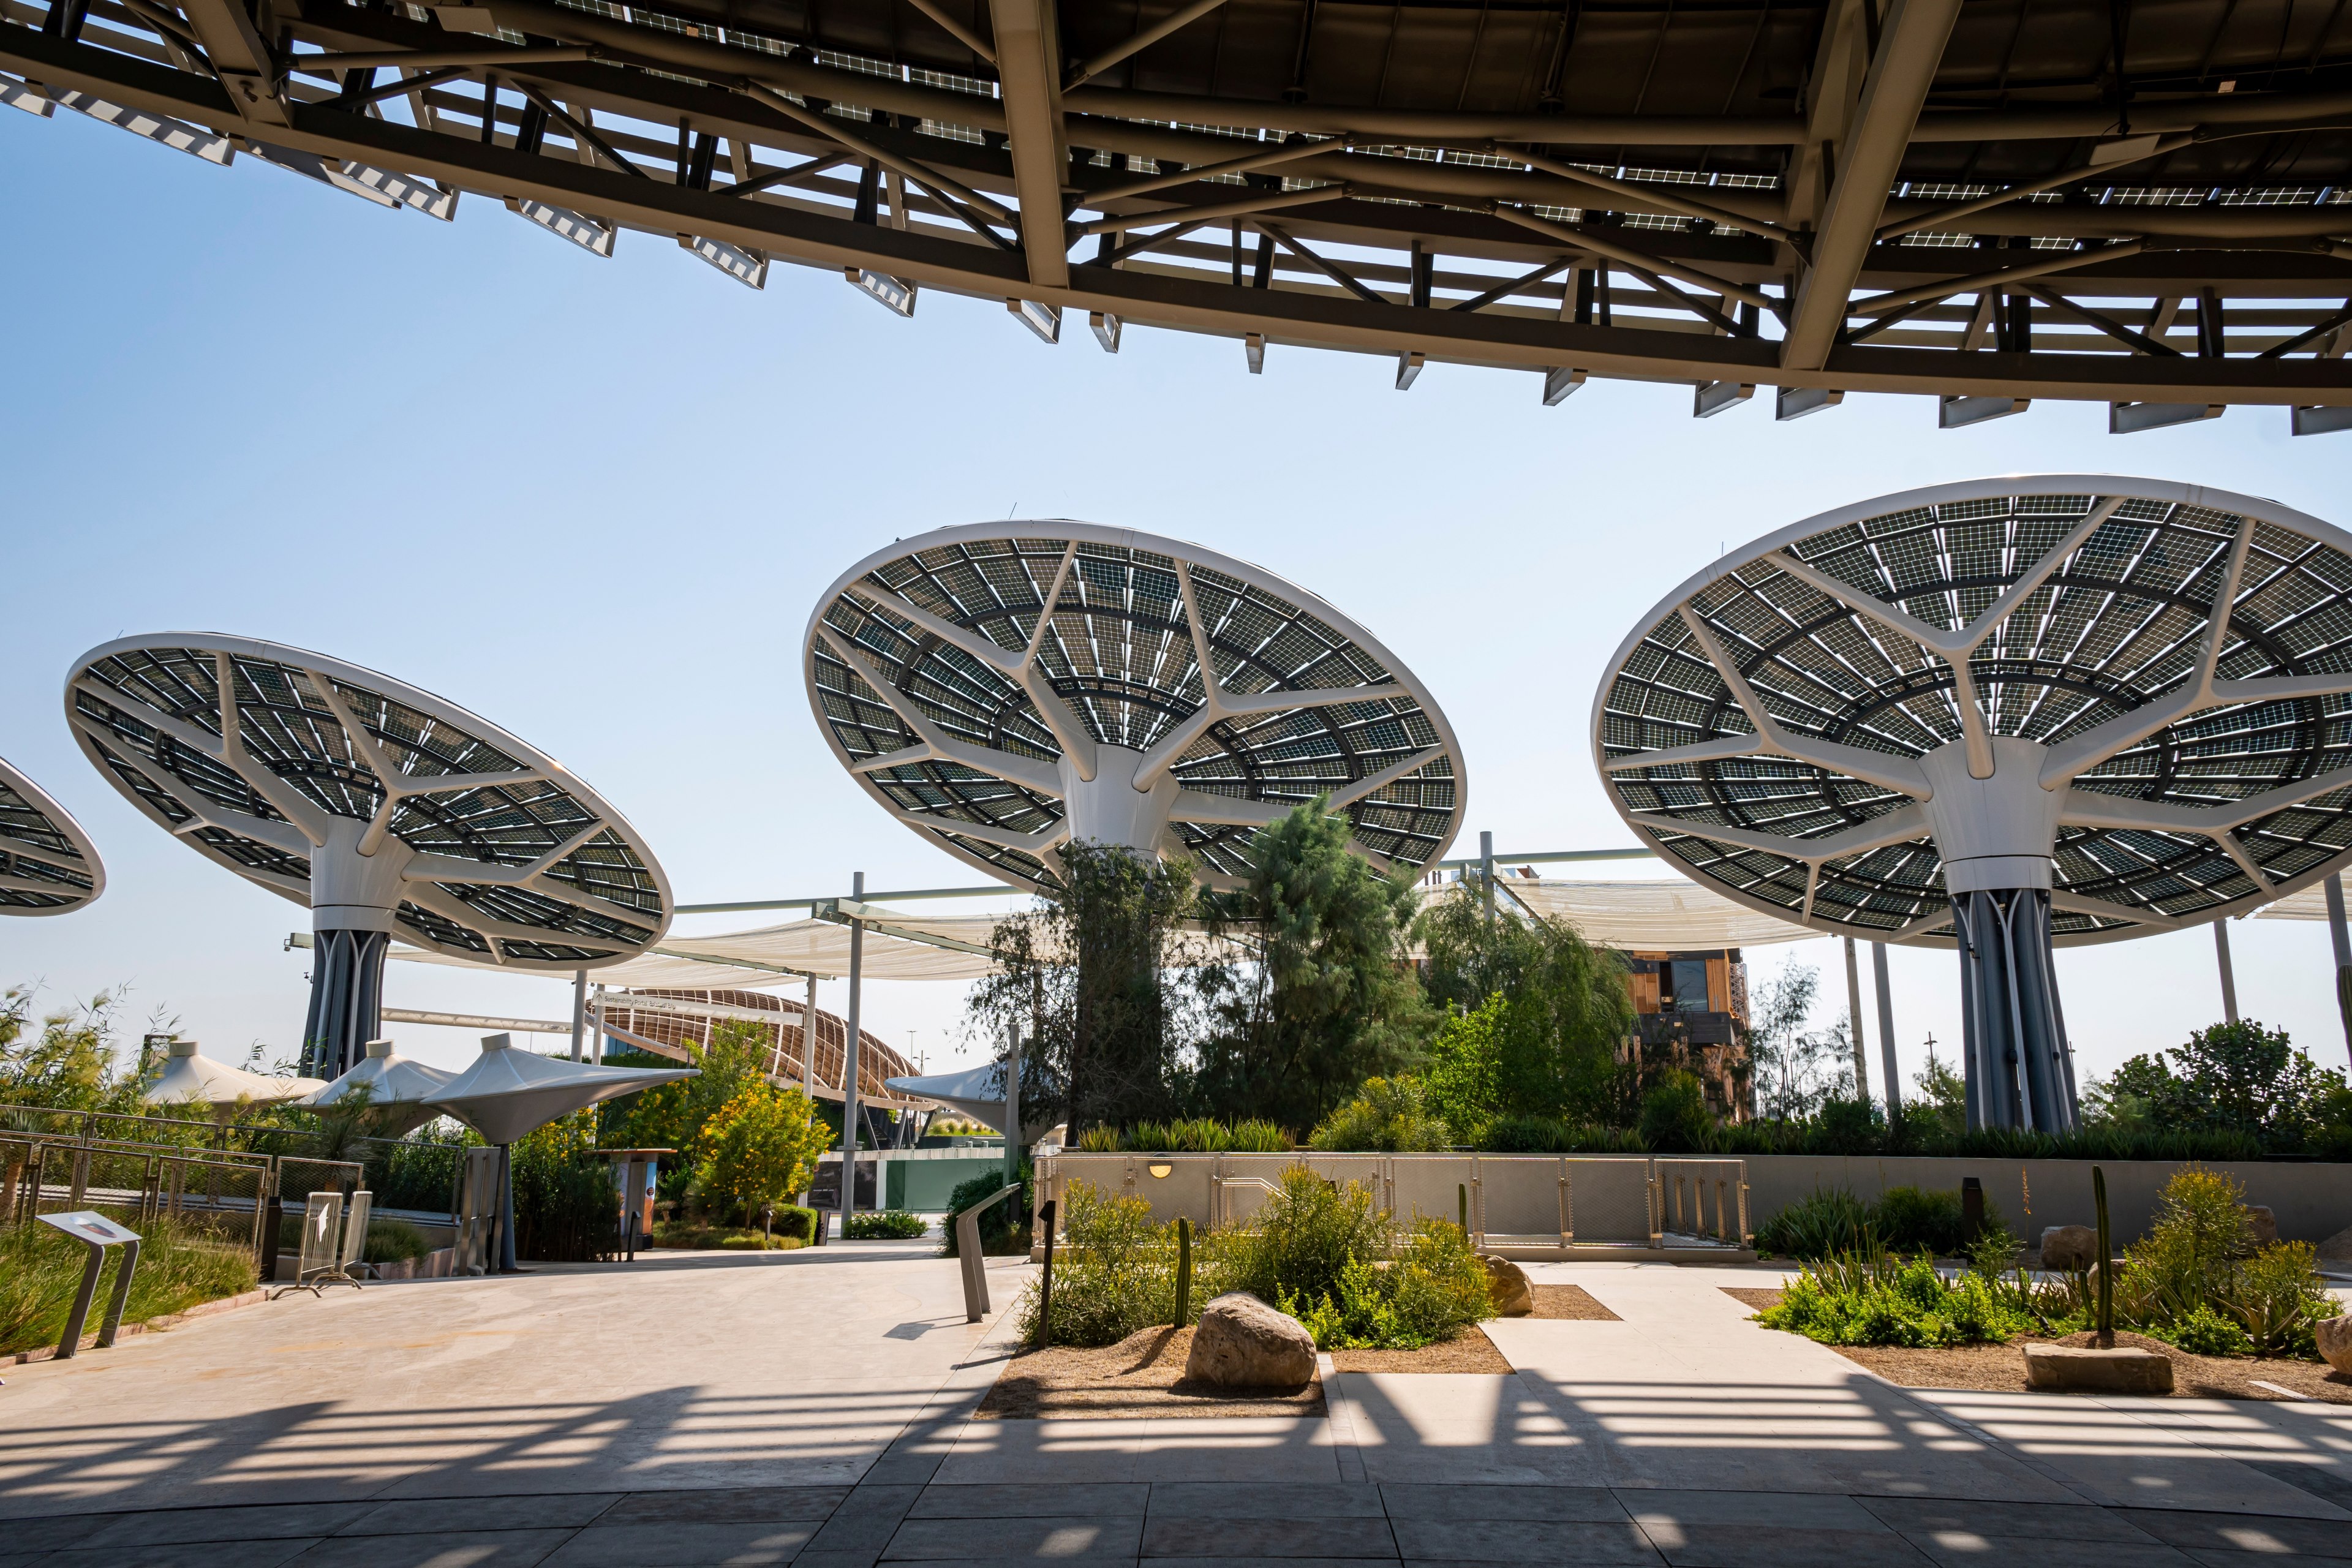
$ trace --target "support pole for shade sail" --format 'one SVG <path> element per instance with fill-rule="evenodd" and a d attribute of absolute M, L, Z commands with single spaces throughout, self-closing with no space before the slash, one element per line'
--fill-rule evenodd
<path fill-rule="evenodd" d="M 574 972 L 574 990 L 571 1037 L 571 1059 L 576 1063 L 583 1059 L 585 1037 L 587 1005 L 588 971 L 582 969 Z"/>
<path fill-rule="evenodd" d="M 1492 833 L 1482 831 L 1480 837 L 1480 856 L 1482 884 L 1483 913 L 1489 923 L 1494 920 L 1496 910 L 1496 900 L 1495 881 L 1496 871 Z"/>
<path fill-rule="evenodd" d="M 2239 1013 L 2231 949 L 2227 930 L 2227 921 L 2225 917 L 2212 922 L 2225 1022 L 2233 1024 L 2239 1021 Z"/>
<path fill-rule="evenodd" d="M 843 1153 L 839 1205 L 845 1234 L 849 1218 L 855 1212 L 855 1174 L 859 1127 L 858 1080 L 864 921 L 855 917 L 850 921 L 850 951 L 843 1082 Z M 865 875 L 861 870 L 853 877 L 853 898 L 863 905 Z"/>
<path fill-rule="evenodd" d="M 803 1093 L 813 1103 L 814 1084 L 814 1061 L 816 1046 L 817 993 L 817 976 L 811 974 L 806 977 L 806 992 L 803 1015 L 802 1048 L 803 1058 L 802 1089 Z"/>
<path fill-rule="evenodd" d="M 1843 939 L 1849 994 L 1850 1044 L 1855 1079 L 1856 1100 L 1866 1105 L 1871 1098 L 1868 1079 L 1865 1035 L 1856 942 L 1850 936 Z"/>
<path fill-rule="evenodd" d="M 503 1274 L 520 1273 L 516 1246 L 512 1184 L 511 1144 L 501 1144 L 499 1148 L 499 1253 L 498 1271 Z"/>
<path fill-rule="evenodd" d="M 1016 1026 L 1008 1031 L 1008 1057 L 1005 1087 L 1004 1129 L 1005 1132 L 1004 1179 L 1008 1185 L 1017 1180 L 1023 1139 L 1020 1096 L 1023 1068 L 1023 1040 Z"/>
<path fill-rule="evenodd" d="M 2352 1052 L 2352 932 L 2347 932 L 2345 894 L 2340 874 L 2331 873 L 2325 880 L 2325 892 L 2336 972 L 2336 989 L 2341 1018 L 2346 1031 L 2347 1052 Z"/>
<path fill-rule="evenodd" d="M 599 984 L 594 987 L 594 1010 L 598 1026 L 593 1035 L 590 1048 L 590 1060 L 596 1065 L 603 1065 L 608 1037 L 603 1029 L 604 985 Z"/>
<path fill-rule="evenodd" d="M 1874 983 L 1876 990 L 1879 1036 L 1885 1085 L 1885 1093 L 1890 1127 L 1901 1120 L 1902 1110 L 1897 1057 L 1894 1027 L 1888 961 L 1885 943 L 1874 942 L 1871 943 Z"/>

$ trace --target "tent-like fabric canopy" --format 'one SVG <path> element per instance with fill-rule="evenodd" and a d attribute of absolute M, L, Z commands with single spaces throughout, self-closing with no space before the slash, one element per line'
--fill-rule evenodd
<path fill-rule="evenodd" d="M 606 985 L 645 989 L 715 989 L 773 984 L 782 977 L 845 978 L 849 971 L 850 927 L 833 921 L 809 919 L 749 931 L 697 937 L 669 936 L 646 953 L 598 970 L 594 979 Z M 903 917 L 893 914 L 889 920 L 867 923 L 862 965 L 864 977 L 874 980 L 961 981 L 992 973 L 994 966 L 985 949 L 1000 916 Z M 398 960 L 481 967 L 441 953 L 395 947 L 391 956 Z M 893 934 L 900 930 L 929 940 Z"/>
<path fill-rule="evenodd" d="M 489 1143 L 507 1144 L 556 1118 L 654 1086 L 697 1076 L 697 1068 L 647 1069 L 586 1064 L 541 1057 L 510 1046 L 505 1035 L 484 1037 L 481 1056 L 468 1068 L 426 1099 L 425 1102 L 471 1126 Z"/>
<path fill-rule="evenodd" d="M 207 1105 L 217 1110 L 230 1110 L 240 1103 L 264 1103 L 300 1099 L 328 1087 L 323 1079 L 296 1077 L 283 1078 L 250 1072 L 201 1055 L 196 1041 L 172 1041 L 166 1065 L 155 1082 L 145 1090 L 142 1098 L 154 1104 Z"/>
<path fill-rule="evenodd" d="M 1506 909 L 1514 899 L 1529 912 L 1563 920 L 1591 942 L 1624 951 L 1682 951 L 1757 946 L 1816 939 L 1821 933 L 1747 908 L 1685 879 L 1632 881 L 1557 879 L 1499 874 L 1496 881 L 1498 901 Z M 1441 896 L 1461 884 L 1423 888 L 1423 900 Z"/>

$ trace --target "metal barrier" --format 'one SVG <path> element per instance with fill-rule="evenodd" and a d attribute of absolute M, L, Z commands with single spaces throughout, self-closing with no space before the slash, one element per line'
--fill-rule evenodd
<path fill-rule="evenodd" d="M 1245 1227 L 1286 1169 L 1303 1165 L 1328 1182 L 1362 1184 L 1388 1214 L 1400 1220 L 1463 1217 L 1477 1247 L 1565 1254 L 1578 1248 L 1738 1252 L 1749 1247 L 1747 1171 L 1741 1159 L 1595 1155 L 1379 1154 L 1301 1152 L 1288 1154 L 1100 1153 L 1065 1151 L 1038 1158 L 1032 1216 L 1049 1201 L 1066 1216 L 1068 1184 L 1076 1180 L 1147 1200 L 1157 1223 L 1181 1217 L 1215 1228 Z"/>
<path fill-rule="evenodd" d="M 213 1233 L 263 1256 L 269 1250 L 265 1225 L 287 1166 L 305 1192 L 356 1188 L 363 1170 L 358 1163 L 291 1158 L 185 1144 L 151 1144 L 54 1132 L 0 1132 L 0 1224 L 31 1225 L 39 1215 L 88 1208 L 125 1215 L 134 1228 L 166 1220 Z M 163 1121 L 123 1117 L 111 1121 Z"/>
<path fill-rule="evenodd" d="M 1022 1189 L 1017 1183 L 1006 1186 L 986 1199 L 952 1216 L 950 1223 L 954 1226 L 969 1323 L 980 1321 L 991 1309 L 985 1273 L 985 1265 L 979 1228 L 979 1216 L 992 1205 Z"/>

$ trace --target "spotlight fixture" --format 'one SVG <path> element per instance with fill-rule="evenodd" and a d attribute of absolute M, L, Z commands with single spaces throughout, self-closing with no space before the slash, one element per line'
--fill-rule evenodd
<path fill-rule="evenodd" d="M 1059 308 L 1026 300 L 1008 299 L 1006 302 L 1009 310 L 1042 340 L 1049 344 L 1058 344 L 1061 327 L 1061 312 Z"/>
<path fill-rule="evenodd" d="M 2217 405 L 2116 402 L 2110 404 L 2110 434 L 2133 433 L 2172 426 L 2218 417 L 2224 412 L 2224 405 Z"/>
<path fill-rule="evenodd" d="M 1776 392 L 1776 421 L 1784 422 L 1801 417 L 1841 404 L 1844 395 L 1843 391 L 1799 387 L 1780 387 Z"/>
<path fill-rule="evenodd" d="M 572 210 L 529 199 L 509 198 L 509 208 L 532 222 L 600 257 L 610 258 L 614 251 L 617 228 Z"/>
<path fill-rule="evenodd" d="M 903 317 L 910 318 L 914 314 L 919 287 L 915 282 L 866 268 L 850 267 L 844 269 L 848 281 L 888 310 Z"/>
<path fill-rule="evenodd" d="M 55 94 L 55 101 L 90 117 L 225 167 L 234 159 L 234 146 L 231 139 L 167 116 L 117 105 L 89 93 L 67 89 Z"/>
<path fill-rule="evenodd" d="M 2030 406 L 2031 399 L 1985 395 L 1945 395 L 1938 399 L 1938 428 L 1952 429 L 2024 412 Z"/>
<path fill-rule="evenodd" d="M 763 289 L 770 260 L 764 254 L 707 237 L 680 236 L 680 244 L 700 258 L 753 289 Z"/>
<path fill-rule="evenodd" d="M 1542 405 L 1547 407 L 1555 406 L 1581 387 L 1586 380 L 1586 372 L 1568 367 L 1556 367 L 1545 371 Z"/>
<path fill-rule="evenodd" d="M 1394 387 L 1399 391 L 1408 390 L 1416 381 L 1425 363 L 1425 356 L 1420 352 L 1405 352 L 1399 354 Z"/>
<path fill-rule="evenodd" d="M 1266 343 L 1263 334 L 1252 332 L 1244 335 L 1244 343 L 1248 372 L 1252 374 L 1263 374 Z"/>
<path fill-rule="evenodd" d="M 1729 382 L 1711 382 L 1698 384 L 1695 392 L 1694 418 L 1708 418 L 1752 397 L 1755 388 L 1753 384 Z"/>
<path fill-rule="evenodd" d="M 1106 352 L 1114 354 L 1118 353 L 1123 323 L 1122 319 L 1117 314 L 1094 310 L 1089 317 L 1089 325 L 1097 341 Z"/>

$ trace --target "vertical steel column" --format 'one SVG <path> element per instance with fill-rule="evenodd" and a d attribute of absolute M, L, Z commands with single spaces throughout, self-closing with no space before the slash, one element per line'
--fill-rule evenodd
<path fill-rule="evenodd" d="M 1496 915 L 1495 864 L 1491 832 L 1481 831 L 1480 841 L 1483 910 L 1486 919 L 1491 923 Z"/>
<path fill-rule="evenodd" d="M 2225 1021 L 2234 1025 L 2240 1018 L 2226 916 L 2212 922 L 2221 996 Z"/>
<path fill-rule="evenodd" d="M 849 921 L 851 937 L 847 1009 L 843 1074 L 843 1157 L 839 1209 L 845 1232 L 849 1219 L 855 1212 L 855 1177 L 859 1122 L 858 1081 L 862 980 L 863 921 L 855 917 Z M 862 903 L 865 875 L 861 870 L 853 877 L 853 899 Z"/>
<path fill-rule="evenodd" d="M 2336 994 L 2346 1033 L 2347 1051 L 2352 1051 L 2352 932 L 2348 934 L 2343 883 L 2340 874 L 2331 873 L 2325 880 L 2325 892 L 2336 972 Z"/>
<path fill-rule="evenodd" d="M 572 1020 L 570 1059 L 576 1063 L 583 1060 L 585 1034 L 587 1005 L 587 971 L 583 968 L 574 971 L 574 992 Z"/>
<path fill-rule="evenodd" d="M 1898 1066 L 1893 1018 L 1888 964 L 1885 943 L 1874 942 L 1872 946 L 1874 976 L 1876 990 L 1879 1034 L 1885 1082 L 1885 1100 L 1890 1126 L 1901 1120 L 1902 1111 Z"/>
<path fill-rule="evenodd" d="M 1868 1080 L 1865 1036 L 1856 942 L 1849 936 L 1843 939 L 1849 994 L 1850 1045 L 1855 1079 L 1856 1100 L 1866 1105 L 1871 1099 Z"/>
<path fill-rule="evenodd" d="M 2073 1076 L 2055 987 L 2047 890 L 2032 889 L 1963 890 L 1951 900 L 1961 964 L 1969 1125 L 2065 1132 L 2078 1121 Z"/>
<path fill-rule="evenodd" d="M 1004 1123 L 1005 1143 L 1003 1174 L 1007 1186 L 1016 1182 L 1023 1139 L 1021 1114 L 1021 1095 L 1023 1066 L 1023 1040 L 1016 1026 L 1008 1031 L 1008 1054 L 1004 1089 Z"/>

